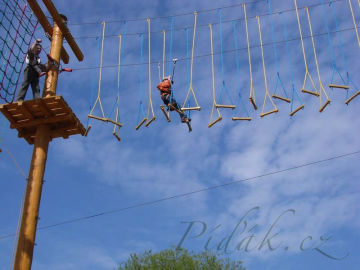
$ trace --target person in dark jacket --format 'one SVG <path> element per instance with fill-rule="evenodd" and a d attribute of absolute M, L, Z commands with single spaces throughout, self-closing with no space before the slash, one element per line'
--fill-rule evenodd
<path fill-rule="evenodd" d="M 47 66 L 42 64 L 39 56 L 42 50 L 41 39 L 36 39 L 28 51 L 25 60 L 27 65 L 24 71 L 24 79 L 17 96 L 17 101 L 23 101 L 27 91 L 30 84 L 32 89 L 34 99 L 39 99 L 40 97 L 39 77 L 40 77 L 46 74 Z"/>

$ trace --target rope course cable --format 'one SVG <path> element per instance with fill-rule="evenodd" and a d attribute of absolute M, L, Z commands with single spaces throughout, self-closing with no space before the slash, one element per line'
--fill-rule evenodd
<path fill-rule="evenodd" d="M 250 121 L 252 120 L 247 109 L 242 97 L 241 90 L 242 89 L 241 84 L 241 75 L 240 68 L 239 55 L 238 42 L 237 31 L 236 26 L 237 22 L 233 22 L 233 33 L 234 37 L 235 57 L 236 67 L 238 82 L 238 102 L 239 106 L 237 106 L 238 110 L 239 111 L 240 111 L 240 107 L 245 111 L 246 115 L 246 117 L 233 116 L 232 119 L 234 121 L 239 121 L 243 120 Z"/>
<path fill-rule="evenodd" d="M 295 86 L 294 74 L 292 64 L 292 59 L 289 48 L 288 32 L 286 23 L 284 17 L 283 13 L 281 17 L 282 18 L 283 32 L 284 38 L 286 42 L 286 50 L 288 62 L 288 64 L 290 72 L 291 85 L 292 89 L 291 102 L 290 116 L 293 116 L 298 112 L 303 109 L 304 109 L 305 106 L 296 89 Z M 301 104 L 295 109 L 294 108 L 294 104 L 296 100 L 297 102 Z"/>
<path fill-rule="evenodd" d="M 174 195 L 150 201 L 140 203 L 116 209 L 100 212 L 90 215 L 77 218 L 71 219 L 56 223 L 45 226 L 38 227 L 39 231 L 61 226 L 68 224 L 71 224 L 86 220 L 89 220 L 98 217 L 121 212 L 128 210 L 134 209 L 155 204 L 162 202 L 176 199 L 185 197 L 196 194 L 230 186 L 241 183 L 245 182 L 254 181 L 262 178 L 296 170 L 315 165 L 320 164 L 327 162 L 332 161 L 351 156 L 360 154 L 360 150 L 356 151 L 339 155 L 311 162 L 305 163 L 279 170 L 272 171 L 254 176 L 242 179 L 232 181 L 222 184 L 211 186 L 201 189 L 195 190 L 188 192 Z M 0 236 L 0 240 L 10 238 L 16 235 L 14 234 L 4 234 Z"/>
<path fill-rule="evenodd" d="M 14 99 L 18 84 L 20 75 L 25 59 L 24 55 L 25 55 L 36 30 L 37 22 L 33 20 L 33 16 L 28 8 L 26 4 L 22 7 L 19 5 L 18 0 L 7 1 L 1 0 L 4 4 L 4 7 L 1 7 L 0 12 L 1 13 L 0 18 L 0 98 L 9 103 L 13 101 Z"/>
<path fill-rule="evenodd" d="M 253 79 L 252 65 L 251 56 L 250 42 L 249 37 L 248 22 L 246 8 L 246 4 L 243 4 L 244 17 L 246 33 L 247 46 L 248 56 L 249 67 L 250 85 L 250 89 L 249 100 L 253 106 L 256 111 L 257 109 L 255 94 L 255 91 Z"/>
<path fill-rule="evenodd" d="M 295 11 L 295 7 L 290 9 L 285 9 L 278 11 L 272 13 L 272 14 L 276 14 L 290 12 Z M 237 18 L 235 19 L 223 20 L 223 24 L 227 23 L 231 23 L 234 21 L 241 21 L 245 19 L 243 18 Z M 98 37 L 100 36 L 77 36 L 76 39 L 93 39 Z M 183 31 L 187 28 L 189 28 L 189 26 L 183 26 L 178 28 L 174 28 L 174 32 L 177 31 Z M 137 36 L 141 34 L 142 33 L 136 32 L 131 32 L 133 33 L 128 33 L 127 36 Z M 325 4 L 328 3 L 335 3 L 345 1 L 347 0 L 330 0 L 329 2 L 325 2 Z M 208 23 L 204 24 L 198 24 L 197 28 L 202 28 L 208 27 Z M 155 30 L 151 32 L 152 34 L 156 33 L 160 33 L 164 30 L 166 30 L 167 31 L 171 29 L 164 29 L 160 30 Z M 322 4 L 316 3 L 314 4 L 308 5 L 309 8 L 320 6 Z M 105 38 L 107 38 L 112 37 L 117 38 L 117 34 L 110 34 L 105 36 Z M 268 13 L 258 14 L 257 16 L 262 17 L 268 16 L 271 15 L 267 12 Z M 213 26 L 218 24 L 218 22 L 210 22 Z M 256 18 L 256 16 L 249 16 L 248 19 Z M 121 21 L 116 21 L 119 22 L 123 22 L 124 20 L 119 20 Z M 259 2 L 263 2 L 267 0 L 263 0 Z M 220 8 L 217 8 L 213 10 L 217 10 Z M 302 9 L 304 8 L 300 8 L 298 9 Z M 352 30 L 355 28 L 351 28 Z M 106 22 L 109 23 L 109 21 Z M 66 43 L 66 41 L 63 42 Z"/>
<path fill-rule="evenodd" d="M 287 92 L 284 86 L 284 84 L 281 78 L 280 73 L 278 59 L 277 44 L 274 27 L 274 23 L 271 5 L 271 1 L 267 0 L 270 17 L 271 27 L 271 32 L 273 44 L 274 57 L 275 61 L 276 73 L 276 78 L 275 89 L 274 89 L 272 97 L 286 102 L 289 103 L 292 101 L 288 98 Z M 283 92 L 284 96 L 277 95 L 277 91 L 279 84 Z"/>
<path fill-rule="evenodd" d="M 198 13 L 194 11 L 194 18 L 193 33 L 192 46 L 190 64 L 190 77 L 189 86 L 183 105 L 181 109 L 183 111 L 187 111 L 196 110 L 200 112 L 201 108 L 197 100 L 193 87 L 193 71 L 194 59 L 195 43 L 196 35 L 197 23 L 197 19 Z M 191 92 L 193 99 L 195 103 L 195 107 L 186 107 Z"/>
<path fill-rule="evenodd" d="M 140 21 L 146 21 L 148 18 L 152 20 L 159 19 L 167 19 L 173 17 L 180 17 L 189 15 L 193 15 L 193 11 L 189 12 L 179 13 L 180 14 L 175 14 L 164 16 L 149 17 L 137 18 L 125 18 L 121 20 L 110 20 L 106 22 L 109 23 L 117 23 L 121 22 L 125 20 L 129 22 Z M 229 9 L 233 8 L 238 7 L 244 4 L 255 4 L 266 1 L 264 0 L 257 0 L 255 1 L 248 1 L 236 4 L 208 9 L 198 10 L 197 13 L 207 13 L 211 12 L 216 11 L 220 8 L 223 9 Z M 68 24 L 71 25 L 81 25 L 94 24 L 98 24 L 98 20 L 93 22 L 77 23 Z"/>
<path fill-rule="evenodd" d="M 267 80 L 267 76 L 266 69 L 264 54 L 263 48 L 262 35 L 261 28 L 260 17 L 256 17 L 258 26 L 260 43 L 261 50 L 261 54 L 263 70 L 264 77 L 265 91 L 264 102 L 263 100 L 262 110 L 260 116 L 263 117 L 271 114 L 276 113 L 279 111 L 271 96 L 269 92 Z M 265 112 L 266 101 L 267 99 L 268 98 L 273 106 L 273 109 Z"/>

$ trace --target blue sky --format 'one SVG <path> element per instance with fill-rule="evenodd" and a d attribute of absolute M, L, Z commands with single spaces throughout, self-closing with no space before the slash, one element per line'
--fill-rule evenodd
<path fill-rule="evenodd" d="M 147 65 L 132 65 L 140 62 L 140 33 L 144 33 L 144 61 L 147 61 L 147 20 L 129 20 L 123 45 L 120 90 L 121 143 L 112 136 L 113 125 L 91 121 L 92 128 L 87 138 L 75 136 L 67 140 L 56 139 L 50 145 L 41 204 L 39 227 L 45 226 L 220 185 L 354 152 L 359 150 L 359 98 L 345 106 L 346 91 L 327 88 L 331 78 L 331 54 L 319 0 L 298 0 L 304 37 L 310 34 L 304 7 L 309 4 L 322 83 L 332 103 L 320 114 L 319 98 L 299 93 L 306 107 L 290 119 L 290 104 L 275 100 L 280 112 L 260 119 L 265 89 L 258 30 L 255 16 L 269 13 L 266 0 L 247 4 L 255 94 L 259 110 L 254 111 L 248 101 L 250 85 L 245 29 L 241 1 L 143 1 L 53 1 L 59 11 L 67 15 L 72 33 L 85 54 L 85 60 L 79 64 L 66 44 L 73 72 L 60 74 L 57 94 L 62 94 L 84 125 L 98 87 L 99 69 L 87 69 L 99 66 L 101 22 L 106 21 L 101 91 L 105 114 L 109 114 L 117 93 L 118 34 L 124 31 L 123 20 L 181 14 L 189 14 L 174 17 L 173 57 L 186 58 L 186 26 L 192 41 L 193 11 L 214 10 L 198 14 L 195 54 L 194 67 L 193 86 L 202 110 L 191 113 L 193 130 L 190 134 L 174 112 L 168 124 L 159 108 L 161 102 L 156 86 L 158 79 L 157 63 L 162 60 L 162 29 L 169 38 L 170 18 L 151 19 L 152 99 L 157 120 L 148 127 L 135 130 L 139 105 L 139 78 L 142 67 L 144 106 L 147 110 L 148 78 Z M 157 251 L 178 245 L 188 228 L 189 232 L 182 243 L 183 247 L 197 251 L 218 249 L 222 256 L 242 260 L 247 269 L 357 269 L 359 248 L 359 154 L 354 154 L 335 159 L 157 203 L 87 219 L 38 231 L 33 263 L 33 269 L 113 269 L 131 253 L 150 249 Z M 0 269 L 7 269 L 11 264 L 15 238 L 1 236 L 15 233 L 25 185 L 24 177 L 13 161 L 12 154 L 27 176 L 33 146 L 18 138 L 1 114 L 0 168 Z M 212 92 L 209 23 L 213 23 L 215 78 L 216 93 L 220 92 L 222 79 L 221 69 L 218 7 L 233 6 L 222 10 L 225 82 L 234 101 L 238 96 L 238 78 L 242 96 L 253 121 L 249 122 L 232 122 L 231 116 L 245 116 L 245 110 L 221 111 L 224 119 L 209 129 L 208 125 L 212 103 Z M 305 68 L 293 1 L 272 1 L 273 12 L 291 10 L 282 14 L 287 26 L 295 89 L 301 91 Z M 357 83 L 359 64 L 356 60 L 360 52 L 347 0 L 341 0 L 333 4 L 338 16 L 340 32 L 351 77 Z M 260 16 L 269 92 L 274 92 L 277 71 L 273 52 L 270 16 Z M 176 64 L 175 95 L 181 104 L 188 89 L 189 61 L 181 60 Z M 277 45 L 279 72 L 289 96 L 291 92 L 291 75 L 284 42 Z M 311 39 L 306 37 L 304 41 L 309 71 L 317 86 L 319 85 Z M 344 76 L 345 70 L 337 37 L 334 32 L 331 36 L 337 65 Z M 237 20 L 240 76 L 236 70 L 232 20 Z M 284 41 L 280 14 L 273 15 L 276 41 Z M 325 6 L 331 32 L 336 30 L 330 7 Z M 360 21 L 360 8 L 357 1 L 352 1 L 357 20 Z M 42 30 L 37 30 L 35 37 L 45 39 Z M 351 87 L 349 96 L 358 90 Z M 268 99 L 266 110 L 272 109 Z M 32 98 L 30 89 L 27 98 Z"/>

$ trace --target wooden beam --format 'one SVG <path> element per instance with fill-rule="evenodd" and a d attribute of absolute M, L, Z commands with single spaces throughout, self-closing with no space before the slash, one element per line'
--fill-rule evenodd
<path fill-rule="evenodd" d="M 38 19 L 45 32 L 46 32 L 51 36 L 52 36 L 53 30 L 51 25 L 43 12 L 37 2 L 38 1 L 32 0 L 27 0 L 27 1 L 29 4 L 35 15 Z M 61 58 L 64 63 L 67 64 L 69 63 L 69 56 L 64 48 L 62 48 L 61 51 Z"/>
<path fill-rule="evenodd" d="M 200 111 L 201 109 L 201 107 L 199 106 L 195 106 L 197 107 L 182 107 L 181 110 L 184 111 L 190 111 L 195 110 Z"/>
<path fill-rule="evenodd" d="M 234 105 L 228 105 L 216 104 L 216 108 L 225 108 L 230 109 L 234 109 L 237 107 Z"/>
<path fill-rule="evenodd" d="M 210 128 L 214 125 L 222 120 L 222 119 L 221 115 L 219 118 L 212 122 L 208 124 L 208 128 Z"/>
<path fill-rule="evenodd" d="M 81 61 L 85 58 L 81 50 L 78 46 L 70 32 L 68 28 L 64 22 L 64 18 L 60 15 L 51 0 L 43 0 L 43 2 L 52 16 L 54 20 L 57 24 L 62 32 L 69 45 L 73 51 L 78 60 Z"/>
<path fill-rule="evenodd" d="M 146 118 L 143 118 L 141 122 L 136 126 L 136 130 L 137 130 L 148 120 L 147 116 Z"/>
<path fill-rule="evenodd" d="M 300 106 L 289 114 L 291 116 L 292 116 L 298 112 L 299 111 L 305 108 L 303 107 L 306 105 L 302 105 Z"/>
<path fill-rule="evenodd" d="M 260 114 L 260 117 L 263 117 L 271 114 L 276 113 L 280 110 L 277 109 L 276 109 L 263 113 Z"/>
<path fill-rule="evenodd" d="M 249 117 L 232 117 L 232 120 L 235 121 L 250 121 L 253 119 Z"/>

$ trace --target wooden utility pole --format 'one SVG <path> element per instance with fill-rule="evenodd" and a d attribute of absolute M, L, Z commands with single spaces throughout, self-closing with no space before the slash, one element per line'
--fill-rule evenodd
<path fill-rule="evenodd" d="M 34 144 L 32 158 L 27 183 L 26 192 L 23 205 L 23 209 L 13 270 L 29 270 L 31 269 L 39 211 L 42 189 L 43 180 L 45 169 L 49 144 L 52 139 L 60 137 L 67 138 L 71 135 L 79 134 L 84 135 L 85 129 L 65 101 L 61 96 L 56 96 L 56 88 L 58 79 L 60 58 L 67 62 L 68 60 L 68 55 L 62 45 L 64 36 L 80 62 L 83 58 L 82 52 L 78 47 L 66 26 L 66 17 L 58 13 L 51 0 L 42 0 L 54 19 L 54 24 L 52 29 L 36 0 L 27 0 L 30 6 L 44 29 L 51 37 L 51 44 L 50 57 L 57 63 L 53 63 L 47 73 L 42 98 L 38 100 L 31 100 L 9 104 L 0 105 L 0 110 L 11 123 L 10 127 L 18 129 L 18 136 L 24 138 L 30 144 Z"/>

